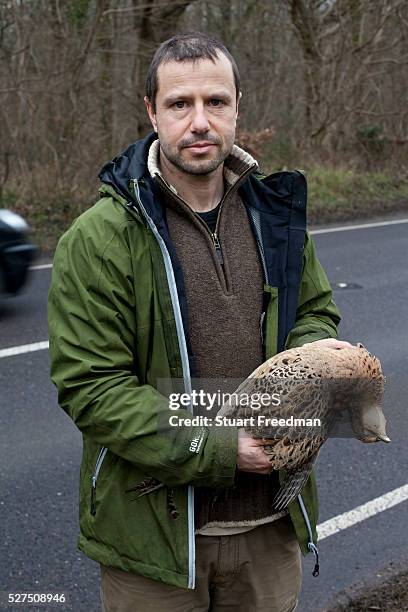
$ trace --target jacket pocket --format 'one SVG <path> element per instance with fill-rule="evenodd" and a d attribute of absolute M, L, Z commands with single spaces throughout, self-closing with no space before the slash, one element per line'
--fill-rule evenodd
<path fill-rule="evenodd" d="M 95 516 L 96 513 L 95 500 L 96 489 L 98 476 L 103 462 L 105 457 L 108 450 L 107 448 L 102 446 L 100 450 L 98 455 L 93 473 L 91 476 L 91 481 L 92 483 L 91 488 L 91 492 L 90 511 L 92 516 Z"/>
<path fill-rule="evenodd" d="M 278 337 L 278 320 L 279 316 L 278 301 L 278 295 L 279 291 L 277 287 L 272 287 L 264 283 L 264 295 L 267 303 L 263 323 L 263 334 L 265 350 L 265 358 L 267 359 L 275 355 L 277 351 Z"/>

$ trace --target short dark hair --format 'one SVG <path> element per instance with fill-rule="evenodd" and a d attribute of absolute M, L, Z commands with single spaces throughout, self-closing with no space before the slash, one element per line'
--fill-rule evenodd
<path fill-rule="evenodd" d="M 156 98 L 158 87 L 158 69 L 161 64 L 171 61 L 195 61 L 201 59 L 208 59 L 215 62 L 218 57 L 219 52 L 223 53 L 228 59 L 232 66 L 233 73 L 236 91 L 236 99 L 238 102 L 240 91 L 240 77 L 237 65 L 233 57 L 224 45 L 217 40 L 201 32 L 190 32 L 184 34 L 176 35 L 162 43 L 155 52 L 147 73 L 145 85 L 145 95 L 152 104 L 154 112 L 156 111 Z"/>

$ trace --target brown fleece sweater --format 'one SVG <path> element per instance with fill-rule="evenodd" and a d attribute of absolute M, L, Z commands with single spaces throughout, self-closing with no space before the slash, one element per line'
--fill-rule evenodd
<path fill-rule="evenodd" d="M 149 170 L 161 186 L 169 231 L 182 267 L 187 298 L 190 337 L 199 381 L 193 381 L 193 387 L 211 391 L 233 392 L 241 381 L 263 362 L 263 351 L 260 333 L 260 320 L 262 311 L 263 273 L 257 248 L 246 210 L 237 192 L 240 182 L 256 168 L 256 162 L 247 154 L 236 147 L 224 164 L 226 190 L 221 204 L 216 231 L 220 247 L 216 250 L 213 237 L 207 225 L 174 191 L 159 174 L 157 160 L 159 142 L 155 142 L 149 156 Z M 231 527 L 253 527 L 284 515 L 271 513 L 272 499 L 278 488 L 277 474 L 266 476 L 236 471 L 235 487 L 229 490 L 216 490 L 209 488 L 195 487 L 195 517 L 197 530 L 205 526 Z M 211 412 L 201 409 L 202 413 L 214 417 L 219 406 Z"/>

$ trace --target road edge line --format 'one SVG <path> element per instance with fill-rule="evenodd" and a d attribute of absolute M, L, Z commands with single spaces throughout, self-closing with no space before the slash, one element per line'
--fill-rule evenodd
<path fill-rule="evenodd" d="M 17 346 L 0 349 L 0 358 L 4 358 L 27 353 L 34 352 L 42 350 L 45 350 L 49 348 L 49 340 L 34 343 Z"/>
<path fill-rule="evenodd" d="M 322 540 L 343 530 L 353 526 L 401 503 L 408 500 L 408 484 L 406 484 L 354 508 L 330 519 L 317 526 L 318 535 L 318 539 Z"/>

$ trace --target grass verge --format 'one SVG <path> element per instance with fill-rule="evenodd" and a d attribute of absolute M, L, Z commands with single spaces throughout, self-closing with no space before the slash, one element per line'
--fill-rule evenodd
<path fill-rule="evenodd" d="M 381 581 L 376 585 L 360 587 L 356 592 L 343 592 L 338 595 L 338 603 L 333 607 L 328 608 L 325 612 L 402 612 L 408 610 L 408 570 L 405 569 Z"/>
<path fill-rule="evenodd" d="M 349 221 L 355 219 L 365 219 L 386 214 L 408 211 L 408 180 L 378 172 L 360 172 L 335 168 L 315 167 L 306 172 L 308 180 L 309 192 L 308 223 L 327 223 L 337 221 Z"/>

